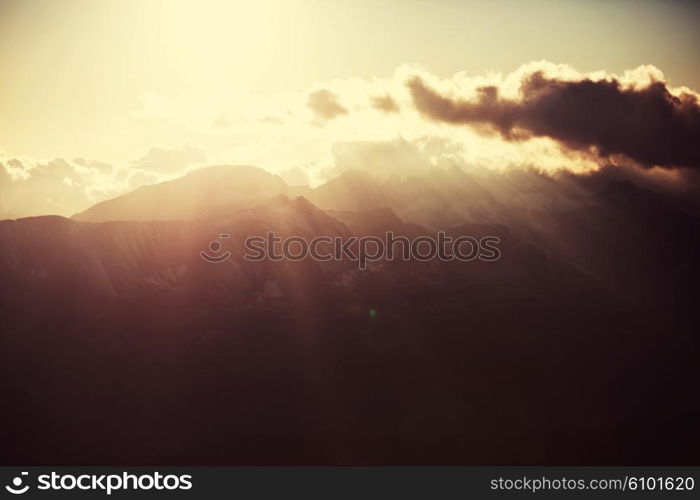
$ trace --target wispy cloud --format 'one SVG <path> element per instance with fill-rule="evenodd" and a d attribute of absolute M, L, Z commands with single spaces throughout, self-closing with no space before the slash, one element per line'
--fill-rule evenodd
<path fill-rule="evenodd" d="M 320 89 L 311 93 L 308 97 L 307 105 L 318 117 L 324 120 L 330 120 L 340 115 L 347 114 L 348 110 L 339 103 L 338 98 L 335 94 L 326 89 Z"/>

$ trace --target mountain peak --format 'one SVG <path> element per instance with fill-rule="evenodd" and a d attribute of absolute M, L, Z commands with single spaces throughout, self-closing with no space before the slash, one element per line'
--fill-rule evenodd
<path fill-rule="evenodd" d="M 314 205 L 306 198 L 302 195 L 301 195 L 293 199 L 291 203 L 294 207 L 302 209 L 316 209 L 315 205 Z"/>
<path fill-rule="evenodd" d="M 231 208 L 242 208 L 253 205 L 263 199 L 267 199 L 287 192 L 288 186 L 280 177 L 260 168 L 248 165 L 217 165 L 196 170 L 176 179 L 140 188 L 126 194 L 98 204 L 83 212 L 74 216 L 73 219 L 94 222 L 100 222 L 112 220 L 184 220 L 202 218 L 208 218 Z"/>

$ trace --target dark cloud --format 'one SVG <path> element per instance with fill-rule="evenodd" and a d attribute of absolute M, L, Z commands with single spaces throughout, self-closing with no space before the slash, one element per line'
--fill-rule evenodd
<path fill-rule="evenodd" d="M 341 115 L 345 114 L 349 111 L 337 101 L 337 96 L 331 92 L 325 89 L 319 89 L 310 94 L 307 101 L 307 105 L 316 115 L 324 120 L 329 120 Z"/>
<path fill-rule="evenodd" d="M 399 111 L 399 107 L 395 100 L 388 94 L 387 95 L 372 97 L 371 100 L 371 105 L 376 109 L 383 111 L 387 113 L 394 113 Z"/>
<path fill-rule="evenodd" d="M 451 99 L 440 94 L 417 77 L 412 78 L 407 84 L 417 109 L 431 119 L 450 123 L 481 125 L 497 131 L 507 140 L 520 140 L 535 136 L 549 137 L 574 150 L 594 152 L 601 156 L 624 155 L 643 166 L 683 167 L 700 168 L 700 105 L 696 96 L 686 92 L 678 96 L 672 95 L 664 82 L 656 81 L 645 87 L 626 87 L 615 79 L 596 81 L 588 79 L 573 81 L 546 78 L 541 72 L 534 72 L 524 78 L 521 84 L 521 99 L 516 100 L 500 97 L 498 88 L 492 86 L 480 88 L 477 98 L 471 101 Z"/>
<path fill-rule="evenodd" d="M 561 183 L 572 183 L 591 192 L 603 192 L 609 186 L 613 184 L 627 184 L 662 195 L 669 202 L 696 212 L 700 211 L 700 176 L 698 170 L 688 169 L 676 170 L 672 171 L 667 169 L 643 169 L 630 165 L 611 165 L 607 164 L 593 171 L 576 173 L 569 171 L 559 171 L 553 176 Z"/>

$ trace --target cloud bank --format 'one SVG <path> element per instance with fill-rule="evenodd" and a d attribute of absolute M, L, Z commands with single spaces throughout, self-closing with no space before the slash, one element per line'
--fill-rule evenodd
<path fill-rule="evenodd" d="M 150 148 L 144 156 L 126 164 L 110 164 L 90 160 L 40 159 L 9 157 L 0 150 L 0 219 L 47 214 L 71 215 L 84 210 L 90 205 L 147 184 L 163 181 L 208 164 L 250 164 L 283 176 L 291 184 L 318 185 L 348 169 L 364 168 L 383 175 L 412 176 L 434 168 L 445 170 L 456 166 L 467 172 L 535 169 L 553 176 L 560 172 L 584 173 L 605 170 L 604 180 L 615 172 L 680 191 L 700 185 L 700 148 L 695 147 L 700 134 L 700 106 L 697 93 L 685 87 L 672 87 L 659 69 L 648 65 L 617 75 L 605 72 L 581 73 L 569 66 L 540 61 L 525 64 L 511 73 L 457 74 L 441 78 L 417 66 L 401 66 L 386 78 L 353 78 L 314 83 L 305 89 L 280 93 L 239 96 L 226 103 L 215 103 L 207 96 L 182 95 L 169 100 L 152 94 L 133 115 L 138 120 L 159 120 L 159 127 L 178 131 L 175 145 L 195 140 L 198 147 Z"/>
<path fill-rule="evenodd" d="M 102 162 L 80 158 L 71 160 L 56 158 L 49 160 L 39 160 L 23 157 L 16 158 L 0 155 L 0 219 L 16 218 L 51 214 L 69 216 L 82 211 L 94 204 L 147 184 L 151 184 L 176 177 L 201 164 L 204 160 L 203 152 L 189 146 L 173 149 L 152 148 L 145 156 L 128 165 L 116 166 Z"/>
<path fill-rule="evenodd" d="M 664 81 L 653 81 L 646 86 L 624 85 L 618 78 L 569 80 L 546 77 L 542 71 L 536 71 L 522 76 L 519 99 L 502 97 L 499 87 L 492 85 L 478 87 L 475 99 L 450 98 L 430 87 L 418 76 L 410 78 L 407 84 L 417 110 L 429 119 L 452 124 L 467 124 L 486 127 L 496 131 L 507 141 L 524 140 L 534 137 L 549 137 L 571 150 L 593 152 L 602 157 L 623 155 L 643 166 L 680 167 L 700 168 L 700 103 L 696 94 L 684 90 L 675 96 Z"/>

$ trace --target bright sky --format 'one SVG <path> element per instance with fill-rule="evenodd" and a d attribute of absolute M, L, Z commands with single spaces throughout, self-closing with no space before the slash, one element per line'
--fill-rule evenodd
<path fill-rule="evenodd" d="M 475 129 L 428 119 L 416 109 L 405 83 L 417 74 L 432 86 L 462 99 L 483 85 L 498 86 L 503 96 L 518 90 L 523 75 L 544 69 L 554 78 L 614 78 L 632 84 L 659 79 L 680 93 L 682 85 L 700 91 L 697 49 L 700 45 L 700 6 L 691 2 L 530 0 L 526 1 L 410 0 L 0 0 L 0 218 L 54 213 L 68 216 L 104 199 L 211 164 L 251 164 L 279 173 L 287 182 L 317 184 L 345 169 L 374 165 L 406 172 L 409 165 L 506 168 L 510 165 L 533 166 L 546 170 L 597 168 L 594 159 L 563 150 L 558 143 L 543 136 L 523 141 L 504 141 Z"/>
<path fill-rule="evenodd" d="M 406 0 L 255 1 L 33 0 L 3 0 L 0 4 L 0 145 L 8 156 L 94 158 L 110 162 L 127 162 L 141 156 L 153 146 L 174 147 L 187 143 L 205 149 L 209 158 L 226 158 L 229 147 L 237 141 L 235 130 L 212 133 L 201 125 L 210 119 L 221 124 L 238 121 L 252 102 L 282 102 L 284 94 L 303 93 L 318 82 L 354 79 L 390 78 L 401 64 L 419 64 L 440 78 L 461 71 L 478 76 L 490 70 L 507 74 L 528 61 L 543 59 L 568 64 L 583 72 L 602 70 L 618 74 L 646 63 L 659 67 L 673 84 L 700 89 L 696 50 L 700 45 L 700 10 L 689 2 L 604 2 L 530 1 L 490 2 Z"/>

